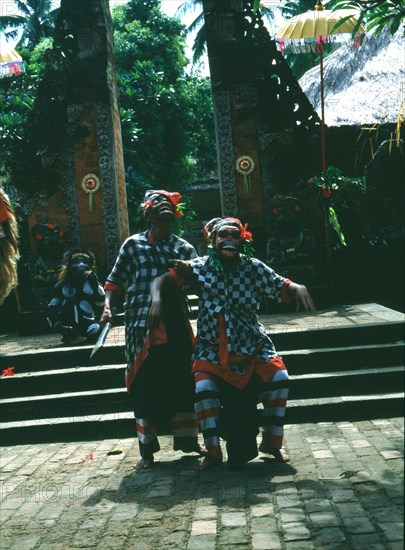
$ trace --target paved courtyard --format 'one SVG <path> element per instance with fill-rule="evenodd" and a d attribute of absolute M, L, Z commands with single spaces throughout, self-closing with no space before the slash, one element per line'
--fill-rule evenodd
<path fill-rule="evenodd" d="M 162 436 L 158 462 L 152 472 L 136 472 L 133 467 L 139 455 L 136 439 L 126 439 L 1 447 L 1 550 L 71 550 L 80 548 L 142 550 L 171 549 L 194 550 L 228 549 L 279 550 L 341 549 L 403 550 L 403 418 L 382 420 L 294 425 L 286 426 L 286 448 L 292 459 L 289 464 L 278 464 L 262 455 L 250 463 L 244 472 L 228 472 L 225 465 L 207 472 L 199 472 L 192 469 L 198 458 L 171 451 L 171 436 Z"/>

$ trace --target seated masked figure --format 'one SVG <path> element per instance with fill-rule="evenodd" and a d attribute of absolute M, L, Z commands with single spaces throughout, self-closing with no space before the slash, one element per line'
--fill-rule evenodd
<path fill-rule="evenodd" d="M 101 331 L 101 327 L 98 321 L 104 306 L 105 292 L 97 277 L 94 254 L 84 248 L 66 252 L 63 258 L 63 265 L 59 275 L 59 279 L 53 289 L 51 299 L 48 305 L 48 322 L 52 329 L 61 333 L 63 343 L 76 344 L 86 341 L 95 342 Z"/>

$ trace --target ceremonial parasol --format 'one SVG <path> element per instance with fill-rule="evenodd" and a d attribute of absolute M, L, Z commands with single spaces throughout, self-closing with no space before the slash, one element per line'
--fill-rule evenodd
<path fill-rule="evenodd" d="M 24 71 L 24 63 L 22 57 L 12 47 L 6 40 L 3 35 L 0 35 L 0 78 L 16 75 L 16 76 L 21 75 Z"/>
<path fill-rule="evenodd" d="M 325 9 L 320 0 L 318 0 L 314 10 L 303 13 L 292 18 L 277 32 L 276 37 L 280 50 L 284 52 L 286 46 L 291 46 L 292 53 L 306 53 L 311 51 L 318 52 L 320 56 L 321 113 L 322 170 L 326 171 L 325 117 L 324 112 L 324 85 L 323 62 L 323 52 L 326 44 L 331 44 L 346 39 L 340 35 L 350 33 L 352 33 L 358 23 L 355 10 L 346 9 L 342 9 L 334 11 Z M 360 41 L 359 34 L 354 43 L 355 48 L 359 45 Z M 364 33 L 364 29 L 360 24 L 359 33 Z M 335 26 L 340 23 L 338 27 Z"/>

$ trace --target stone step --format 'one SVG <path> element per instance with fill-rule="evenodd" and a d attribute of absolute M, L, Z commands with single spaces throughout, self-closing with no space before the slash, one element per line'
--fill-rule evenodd
<path fill-rule="evenodd" d="M 74 417 L 78 416 L 85 417 L 93 416 L 99 414 L 129 412 L 132 410 L 128 395 L 126 388 L 120 388 L 86 391 L 71 392 L 4 399 L 0 400 L 0 422 L 26 421 L 36 419 L 66 417 Z"/>
<path fill-rule="evenodd" d="M 381 324 L 368 324 L 339 327 L 329 326 L 327 320 L 311 328 L 311 325 L 286 326 L 284 330 L 280 329 L 280 321 L 278 316 L 277 330 L 272 330 L 272 315 L 261 319 L 276 348 L 280 353 L 291 350 L 314 349 L 385 344 L 403 342 L 404 338 L 404 323 L 399 321 L 388 321 Z M 115 363 L 119 361 L 118 357 L 125 361 L 124 339 L 123 330 L 116 327 L 108 338 L 104 347 L 100 349 L 91 360 L 90 355 L 94 346 L 90 345 L 71 347 L 62 346 L 49 349 L 36 349 L 1 354 L 0 361 L 0 369 L 4 369 L 10 366 L 15 366 L 16 371 L 53 369 L 57 366 L 88 365 Z"/>
<path fill-rule="evenodd" d="M 0 400 L 1 422 L 26 421 L 34 419 L 81 416 L 85 417 L 97 414 L 129 412 L 132 410 L 126 389 L 121 388 L 106 388 L 102 390 L 77 391 L 31 396 L 22 396 Z M 369 368 L 340 372 L 313 373 L 296 376 L 290 375 L 290 399 L 322 398 L 339 396 L 384 393 L 388 393 L 403 390 L 404 384 L 404 368 L 399 366 L 380 369 Z"/>
<path fill-rule="evenodd" d="M 0 393 L 2 398 L 18 397 L 70 391 L 85 391 L 94 389 L 121 388 L 124 384 L 124 364 L 80 365 L 72 367 L 72 362 L 53 364 L 53 369 L 36 371 L 23 364 L 16 368 L 14 376 L 4 377 L 0 380 Z M 402 343 L 318 349 L 309 349 L 285 351 L 280 353 L 286 364 L 290 375 L 308 375 L 308 373 L 327 373 L 334 370 L 340 371 L 369 368 L 379 368 L 383 370 L 388 366 L 404 365 L 404 348 Z M 43 367 L 50 367 L 42 363 Z"/>
<path fill-rule="evenodd" d="M 121 364 L 112 364 L 114 365 L 83 366 L 36 372 L 27 372 L 4 378 L 1 381 L 1 398 L 22 397 L 27 397 L 35 395 L 45 395 L 49 393 L 57 393 L 92 390 L 92 389 L 103 390 L 111 388 L 122 388 L 124 385 L 125 365 Z"/>
<path fill-rule="evenodd" d="M 4 423 L 0 424 L 3 446 L 24 442 L 24 444 L 65 441 L 81 441 L 114 438 L 136 437 L 135 426 L 132 412 L 122 412 L 116 413 L 62 417 L 31 420 L 23 422 L 19 421 Z M 286 424 L 295 424 L 315 422 L 356 421 L 403 416 L 403 393 L 394 392 L 387 394 L 362 395 L 290 401 L 287 409 Z M 162 425 L 157 432 L 161 434 L 170 434 L 169 425 Z"/>
<path fill-rule="evenodd" d="M 342 372 L 333 372 L 313 373 L 296 376 L 290 375 L 290 398 L 304 399 L 320 397 L 321 398 L 352 395 L 353 396 L 364 394 L 386 393 L 404 390 L 404 366 L 390 367 L 387 366 L 382 369 L 370 368 L 365 368 L 353 370 L 346 370 Z"/>
<path fill-rule="evenodd" d="M 320 316 L 295 314 L 263 317 L 263 323 L 285 361 L 291 378 L 290 393 L 286 418 L 287 423 L 357 420 L 401 416 L 403 409 L 404 325 L 401 315 L 374 304 L 360 306 L 346 306 L 335 312 L 324 311 Z M 0 368 L 15 367 L 15 376 L 0 377 L 2 444 L 76 440 L 112 437 L 127 437 L 136 436 L 132 410 L 124 384 L 125 358 L 122 327 L 116 327 L 110 332 L 105 346 L 90 360 L 90 353 L 94 346 L 60 347 L 56 336 L 47 344 L 26 339 L 21 352 L 15 344 L 8 346 L 0 361 Z M 365 318 L 382 318 L 377 323 L 363 323 Z M 170 426 L 161 425 L 161 433 L 170 433 Z M 351 316 L 357 317 L 351 326 Z"/>
<path fill-rule="evenodd" d="M 362 368 L 379 367 L 383 368 L 386 365 L 403 365 L 405 360 L 404 353 L 404 346 L 403 342 L 396 342 L 394 343 L 336 347 L 319 349 L 306 349 L 281 351 L 280 354 L 282 356 L 290 374 L 306 374 L 312 372 L 327 372 L 334 369 L 339 370 L 346 370 Z"/>
<path fill-rule="evenodd" d="M 391 414 L 402 418 L 404 414 L 404 396 L 403 392 L 391 392 L 385 393 L 368 395 L 349 395 L 338 397 L 328 397 L 312 399 L 292 400 L 288 402 L 286 418 L 286 424 L 293 424 L 325 422 L 371 420 L 376 419 L 389 418 Z"/>
<path fill-rule="evenodd" d="M 400 365 L 404 360 L 404 341 L 382 342 L 373 342 L 353 345 L 344 345 L 342 339 L 342 345 L 331 347 L 325 347 L 285 348 L 277 346 L 278 353 L 287 360 L 289 369 L 304 366 L 305 370 L 316 368 L 315 366 L 324 362 L 326 355 L 333 354 L 342 369 L 347 364 L 349 369 L 354 364 L 366 362 L 368 364 L 378 365 L 382 361 L 391 360 Z M 123 345 L 111 345 L 104 348 L 90 359 L 90 355 L 93 348 L 88 346 L 65 349 L 59 348 L 37 352 L 23 352 L 15 357 L 2 356 L 2 369 L 13 365 L 15 374 L 31 373 L 66 369 L 90 367 L 97 368 L 101 365 L 106 365 L 120 361 L 125 364 L 125 353 Z"/>
<path fill-rule="evenodd" d="M 355 325 L 340 327 L 333 326 L 332 321 L 329 326 L 327 321 L 322 321 L 312 327 L 305 325 L 300 328 L 299 324 L 295 330 L 287 326 L 283 332 L 277 324 L 277 332 L 271 331 L 271 317 L 267 317 L 263 324 L 275 345 L 277 350 L 287 350 L 317 348 L 326 348 L 356 346 L 362 346 L 372 344 L 379 344 L 399 342 L 403 341 L 405 337 L 404 330 L 404 323 L 401 321 L 387 321 L 382 324 L 369 324 Z"/>

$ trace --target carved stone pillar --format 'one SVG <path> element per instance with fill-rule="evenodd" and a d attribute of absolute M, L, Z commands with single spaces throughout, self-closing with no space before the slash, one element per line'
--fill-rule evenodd
<path fill-rule="evenodd" d="M 113 54 L 113 32 L 108 0 L 89 0 L 79 3 L 74 0 L 62 0 L 62 18 L 75 40 L 78 68 L 72 70 L 71 79 L 68 83 L 68 123 L 73 127 L 74 181 L 70 183 L 75 186 L 79 213 L 80 244 L 95 251 L 103 270 L 109 270 L 112 266 L 120 246 L 128 234 L 128 222 L 120 123 L 118 107 Z M 92 188 L 99 183 L 100 189 L 92 194 Z M 99 178 L 93 181 L 91 174 Z M 61 36 L 62 41 L 67 38 Z"/>
<path fill-rule="evenodd" d="M 62 0 L 53 50 L 49 54 L 47 71 L 42 89 L 43 96 L 49 103 L 49 108 L 57 108 L 60 138 L 49 143 L 46 151 L 42 156 L 42 167 L 48 167 L 55 175 L 54 187 L 45 205 L 36 198 L 30 198 L 26 204 L 30 228 L 37 223 L 47 223 L 58 224 L 63 231 L 66 247 L 84 246 L 95 252 L 101 278 L 111 269 L 120 246 L 129 234 L 121 135 L 113 52 L 113 32 L 108 0 Z"/>
<path fill-rule="evenodd" d="M 243 222 L 247 222 L 254 235 L 257 254 L 264 258 L 271 225 L 272 210 L 272 197 L 277 193 L 299 193 L 299 188 L 315 170 L 318 156 L 314 154 L 314 140 L 319 132 L 320 121 L 280 52 L 264 26 L 259 12 L 253 13 L 253 0 L 203 0 L 210 71 L 215 114 L 215 121 L 220 180 L 222 215 L 239 216 Z M 246 158 L 244 175 L 242 169 L 244 156 Z"/>

